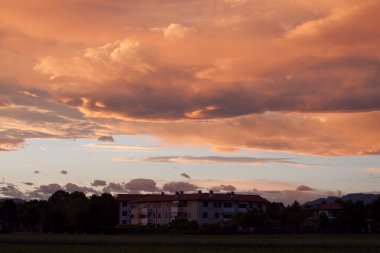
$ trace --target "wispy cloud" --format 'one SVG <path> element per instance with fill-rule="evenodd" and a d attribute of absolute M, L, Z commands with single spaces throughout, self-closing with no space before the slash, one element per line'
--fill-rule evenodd
<path fill-rule="evenodd" d="M 270 164 L 268 163 L 284 164 L 300 166 L 307 166 L 313 164 L 307 164 L 296 162 L 289 158 L 267 158 L 245 157 L 237 157 L 215 156 L 162 156 L 158 157 L 136 158 L 115 158 L 112 160 L 119 161 L 142 161 L 151 162 L 174 163 L 203 163 L 207 164 L 222 163 L 227 163 L 248 164 Z"/>
<path fill-rule="evenodd" d="M 364 170 L 365 172 L 374 173 L 380 173 L 380 168 L 374 168 L 376 167 L 372 168 L 365 168 Z"/>
<path fill-rule="evenodd" d="M 161 147 L 159 146 L 136 146 L 124 145 L 106 144 L 95 144 L 89 143 L 91 144 L 87 144 L 83 145 L 83 147 L 95 149 L 102 149 L 106 150 L 108 149 L 113 150 L 111 149 L 120 150 L 148 150 L 157 149 Z"/>

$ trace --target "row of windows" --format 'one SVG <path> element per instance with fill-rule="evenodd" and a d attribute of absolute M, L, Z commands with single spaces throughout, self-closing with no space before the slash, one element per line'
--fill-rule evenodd
<path fill-rule="evenodd" d="M 166 204 L 156 204 L 158 205 L 151 204 L 147 204 L 142 207 L 141 205 L 135 204 L 132 205 L 133 208 L 152 208 L 156 207 L 159 208 L 164 207 L 168 207 L 171 205 L 168 203 L 164 203 Z"/>
<path fill-rule="evenodd" d="M 156 204 L 147 204 L 143 206 L 147 208 L 151 208 L 158 207 L 156 208 L 166 207 L 170 207 L 171 205 L 172 204 L 168 203 L 163 204 L 160 203 Z M 190 203 L 186 202 L 180 202 L 179 205 L 179 207 L 185 207 L 190 206 Z M 123 200 L 122 205 L 123 207 L 127 207 L 128 206 L 128 202 L 124 201 Z M 132 207 L 135 208 L 141 208 L 141 205 L 137 204 L 133 204 Z"/>
<path fill-rule="evenodd" d="M 123 211 L 122 214 L 123 217 L 128 216 L 128 212 L 127 211 Z M 160 220 L 161 216 L 161 213 L 158 213 L 157 215 L 157 219 L 158 217 Z M 140 215 L 140 218 L 146 218 L 145 216 L 147 215 Z M 154 212 L 152 215 L 153 219 L 154 217 L 155 219 L 156 215 Z M 168 213 L 165 213 L 165 218 L 168 218 Z M 131 216 L 132 220 L 134 217 L 134 216 L 132 213 Z M 190 219 L 191 217 L 190 212 L 188 215 Z"/>
<path fill-rule="evenodd" d="M 214 218 L 217 219 L 221 218 L 222 217 L 226 219 L 228 219 L 232 218 L 232 214 L 223 213 L 223 214 L 218 213 L 214 213 Z M 209 213 L 205 212 L 203 212 L 203 218 L 205 219 L 209 218 Z"/>
<path fill-rule="evenodd" d="M 217 201 L 213 201 L 213 207 L 215 208 L 222 207 L 222 202 Z M 228 208 L 232 207 L 232 203 L 230 202 L 223 202 L 223 207 Z M 203 203 L 203 207 L 209 207 L 209 203 L 208 201 L 204 201 Z"/>
<path fill-rule="evenodd" d="M 232 202 L 224 202 L 214 201 L 213 203 L 213 207 L 216 208 L 221 208 L 223 206 L 225 208 L 231 208 L 232 206 Z M 247 208 L 250 206 L 246 203 L 239 203 L 238 206 L 240 208 Z M 203 203 L 203 207 L 209 207 L 209 203 L 208 201 L 204 201 Z M 258 210 L 262 208 L 262 206 L 259 202 L 257 205 Z M 250 205 L 251 209 L 253 206 L 251 203 Z"/>
<path fill-rule="evenodd" d="M 123 211 L 122 214 L 122 216 L 127 216 L 128 214 L 128 212 L 127 211 Z M 189 212 L 188 214 L 184 213 L 184 216 L 187 217 L 191 218 L 191 214 Z M 162 218 L 161 217 L 161 213 L 158 213 L 157 216 L 158 219 Z M 145 215 L 140 215 L 140 218 L 147 218 L 147 216 Z M 168 213 L 165 213 L 164 217 L 167 218 L 168 218 Z M 152 215 L 153 219 L 154 217 L 155 219 L 156 215 L 154 212 Z M 132 220 L 134 217 L 134 216 L 132 213 L 131 216 Z"/>
<path fill-rule="evenodd" d="M 223 206 L 227 208 L 231 208 L 232 207 L 229 202 L 225 202 Z M 248 205 L 246 204 L 239 204 L 238 207 L 241 208 L 248 208 Z M 214 202 L 214 207 L 221 207 L 221 202 Z M 127 211 L 123 211 L 122 214 L 122 216 L 127 216 L 128 214 L 128 212 Z M 260 203 L 258 204 L 257 205 L 257 209 L 262 209 L 262 205 Z M 204 207 L 208 207 L 208 204 L 208 202 L 204 202 L 203 204 Z M 158 218 L 160 218 L 160 214 L 158 214 Z M 166 212 L 165 217 L 167 217 L 167 213 Z M 155 216 L 155 214 L 152 215 Z M 205 203 L 206 203 L 207 203 L 206 205 Z M 215 218 L 217 218 L 216 216 Z"/>
<path fill-rule="evenodd" d="M 222 202 L 218 201 L 213 201 L 213 207 L 216 208 L 221 208 L 222 206 Z M 230 202 L 223 202 L 223 207 L 227 208 L 231 208 L 232 207 L 232 203 Z M 239 208 L 248 208 L 248 204 L 244 203 L 240 203 L 239 205 L 238 203 Z M 182 207 L 190 206 L 190 203 L 184 202 L 179 204 Z M 209 203 L 208 201 L 204 201 L 203 203 L 203 207 L 209 207 Z M 128 204 L 128 202 L 124 201 L 122 203 L 123 208 L 124 206 L 125 208 Z M 152 204 L 148 204 L 144 207 L 151 208 L 155 206 Z M 258 210 L 262 208 L 262 206 L 259 202 L 257 205 Z M 136 204 L 133 204 L 133 208 L 138 208 L 140 207 Z M 163 206 L 169 207 L 169 203 L 165 203 L 165 206 L 163 203 Z M 157 208 L 161 208 L 161 204 L 157 204 Z M 252 209 L 252 204 L 250 206 Z"/>

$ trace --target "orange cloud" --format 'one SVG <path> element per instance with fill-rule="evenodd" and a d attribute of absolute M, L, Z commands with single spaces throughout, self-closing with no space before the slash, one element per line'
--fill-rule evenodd
<path fill-rule="evenodd" d="M 12 139 L 10 138 L 6 139 L 1 139 L 0 137 L 0 152 L 3 151 L 13 151 L 18 149 L 23 146 L 24 140 L 20 139 Z"/>
<path fill-rule="evenodd" d="M 198 180 L 193 179 L 191 182 L 197 185 L 202 188 L 207 189 L 212 189 L 214 185 L 234 186 L 238 192 L 242 192 L 253 191 L 258 189 L 261 191 L 272 191 L 293 190 L 296 186 L 292 184 L 288 183 L 272 181 L 262 179 L 240 180 L 242 179 L 214 180 L 210 180 L 206 179 Z"/>
<path fill-rule="evenodd" d="M 0 2 L 0 115 L 0 138 L 92 138 L 117 134 L 145 133 L 161 137 L 164 143 L 192 143 L 209 145 L 221 151 L 232 151 L 242 148 L 277 150 L 323 155 L 363 155 L 380 153 L 378 127 L 380 119 L 380 60 L 380 35 L 377 27 L 379 2 L 370 0 L 356 1 L 349 0 L 333 1 L 294 1 L 290 4 L 280 0 L 256 1 L 188 1 L 179 3 L 175 1 L 119 2 L 82 0 L 59 3 L 39 0 L 17 2 L 5 0 Z"/>
<path fill-rule="evenodd" d="M 364 169 L 365 172 L 376 173 L 380 173 L 380 168 L 368 168 Z"/>
<path fill-rule="evenodd" d="M 344 155 L 363 155 L 380 154 L 380 135 L 378 128 L 380 121 L 380 112 L 364 112 L 362 113 L 318 113 L 314 114 L 292 113 L 287 114 L 279 113 L 270 113 L 240 117 L 236 118 L 210 121 L 163 123 L 146 123 L 122 124 L 117 128 L 144 133 L 149 133 L 160 137 L 165 145 L 191 144 L 197 144 L 210 145 L 214 147 L 237 147 L 264 150 L 277 150 L 308 154 L 335 156 Z"/>

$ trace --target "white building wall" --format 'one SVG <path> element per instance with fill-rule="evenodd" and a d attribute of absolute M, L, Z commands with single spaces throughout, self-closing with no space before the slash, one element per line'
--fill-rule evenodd
<path fill-rule="evenodd" d="M 192 221 L 196 221 L 200 224 L 208 224 L 217 223 L 223 221 L 227 221 L 231 219 L 233 215 L 239 212 L 246 212 L 252 209 L 266 211 L 266 207 L 265 203 L 245 202 L 234 201 L 233 196 L 230 201 L 217 201 L 213 200 L 191 201 L 186 201 L 186 206 L 180 207 L 178 201 L 164 202 L 142 203 L 132 205 L 131 202 L 119 202 L 119 224 L 158 224 L 162 225 L 170 223 L 176 216 L 180 212 L 186 215 L 187 220 Z"/>

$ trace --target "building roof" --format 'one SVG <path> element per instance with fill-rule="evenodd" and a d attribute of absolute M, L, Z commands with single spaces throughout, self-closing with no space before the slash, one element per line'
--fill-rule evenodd
<path fill-rule="evenodd" d="M 118 195 L 118 200 L 123 201 L 131 201 L 135 203 L 156 202 L 179 201 L 192 201 L 196 200 L 211 201 L 228 201 L 251 202 L 259 202 L 263 203 L 268 202 L 267 200 L 258 195 L 235 194 L 229 193 L 222 193 L 224 194 L 218 193 L 193 193 L 189 194 L 167 195 L 158 194 L 140 195 L 138 197 L 127 197 L 131 194 L 122 194 Z"/>
<path fill-rule="evenodd" d="M 118 194 L 117 196 L 117 200 L 120 201 L 131 201 L 136 200 L 142 198 L 147 195 L 141 194 Z"/>

